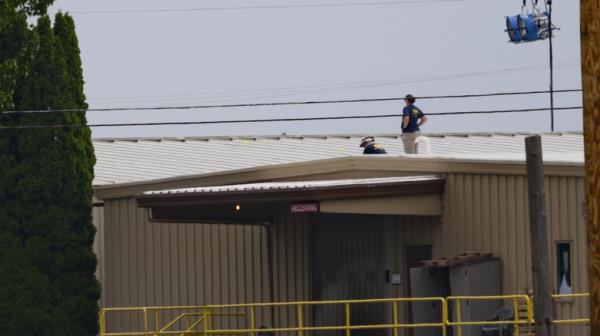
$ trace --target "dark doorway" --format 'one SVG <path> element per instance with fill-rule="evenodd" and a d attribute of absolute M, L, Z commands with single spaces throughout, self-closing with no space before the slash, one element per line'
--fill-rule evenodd
<path fill-rule="evenodd" d="M 407 292 L 411 294 L 411 283 L 409 273 L 410 268 L 421 267 L 423 261 L 432 259 L 432 245 L 416 245 L 412 246 L 406 246 L 406 263 L 407 267 L 404 274 L 407 274 L 408 284 Z M 412 321 L 412 317 L 410 320 Z"/>
<path fill-rule="evenodd" d="M 320 214 L 312 224 L 312 274 L 313 294 L 314 300 L 337 300 L 382 298 L 386 296 L 385 247 L 385 225 L 381 216 Z M 381 303 L 371 303 L 369 304 L 355 304 L 351 305 L 350 324 L 357 325 L 385 324 L 386 320 L 386 305 Z M 319 326 L 345 326 L 345 306 L 317 305 L 314 309 L 314 325 Z M 385 330 L 352 330 L 352 336 L 367 335 L 385 335 Z M 325 335 L 342 335 L 344 332 L 336 333 L 321 333 Z"/>

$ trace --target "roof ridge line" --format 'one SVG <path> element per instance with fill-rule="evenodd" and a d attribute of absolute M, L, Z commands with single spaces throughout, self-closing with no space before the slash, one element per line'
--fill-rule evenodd
<path fill-rule="evenodd" d="M 125 141 L 129 142 L 144 141 L 153 141 L 157 142 L 166 141 L 175 141 L 184 142 L 190 140 L 202 141 L 213 140 L 243 140 L 274 139 L 279 140 L 283 138 L 289 139 L 300 138 L 342 138 L 363 137 L 367 135 L 371 135 L 375 137 L 399 137 L 402 133 L 335 133 L 333 134 L 290 134 L 268 135 L 226 135 L 204 136 L 170 136 L 158 137 L 154 136 L 144 137 L 109 137 L 93 138 L 92 141 L 103 142 L 112 142 Z M 498 135 L 505 136 L 510 135 L 514 136 L 519 135 L 550 135 L 561 136 L 567 134 L 582 135 L 583 131 L 561 131 L 547 132 L 523 131 L 511 132 L 496 131 L 492 132 L 449 132 L 429 133 L 425 132 L 421 135 L 433 137 L 458 136 L 466 137 L 471 136 L 489 136 Z"/>

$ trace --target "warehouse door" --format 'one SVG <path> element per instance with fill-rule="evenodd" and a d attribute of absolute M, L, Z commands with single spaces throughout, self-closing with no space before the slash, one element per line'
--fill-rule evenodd
<path fill-rule="evenodd" d="M 381 298 L 386 297 L 385 238 L 383 216 L 325 214 L 321 214 L 312 227 L 312 240 L 313 244 L 312 265 L 313 296 L 315 300 L 335 300 Z M 381 324 L 386 323 L 386 308 L 384 304 L 383 303 L 351 305 L 350 320 L 352 325 Z M 315 306 L 313 311 L 315 324 L 320 326 L 345 325 L 345 310 L 343 305 L 337 306 Z M 353 331 L 351 335 L 382 335 L 386 333 L 378 330 Z"/>

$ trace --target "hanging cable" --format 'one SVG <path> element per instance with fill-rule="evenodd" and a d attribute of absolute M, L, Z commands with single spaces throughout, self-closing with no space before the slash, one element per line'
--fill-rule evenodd
<path fill-rule="evenodd" d="M 92 128 L 109 127 L 158 126 L 189 125 L 239 124 L 240 123 L 260 123 L 283 122 L 310 121 L 358 119 L 395 118 L 403 117 L 403 114 L 381 114 L 377 115 L 332 116 L 320 117 L 281 118 L 261 119 L 220 120 L 206 121 L 187 121 L 165 122 L 127 123 L 86 124 L 43 124 L 4 126 L 0 126 L 0 130 L 33 129 L 62 128 L 81 128 L 88 127 Z M 452 112 L 429 113 L 428 116 L 442 116 L 457 115 L 482 114 L 518 113 L 542 111 L 546 111 L 550 109 L 546 107 L 542 108 L 515 109 L 503 110 L 458 111 Z M 572 110 L 581 109 L 581 106 L 571 106 L 555 108 L 555 110 Z"/>
<path fill-rule="evenodd" d="M 403 1 L 391 1 L 369 2 L 343 3 L 301 4 L 278 5 L 248 6 L 218 7 L 185 8 L 167 9 L 154 9 L 108 10 L 86 11 L 71 11 L 70 14 L 130 14 L 153 13 L 180 13 L 214 11 L 241 10 L 285 9 L 304 8 L 350 7 L 383 6 L 396 5 L 438 3 L 445 3 L 462 2 L 466 0 L 405 0 Z"/>
<path fill-rule="evenodd" d="M 92 108 L 88 109 L 59 109 L 35 110 L 1 111 L 0 115 L 6 115 L 42 113 L 79 112 L 101 112 L 124 111 L 144 111 L 167 110 L 182 110 L 205 109 L 228 108 L 256 107 L 273 106 L 307 105 L 328 104 L 351 103 L 381 102 L 392 101 L 401 101 L 405 97 L 390 97 L 388 98 L 376 98 L 333 100 L 302 101 L 280 102 L 249 103 L 237 104 L 199 105 L 171 106 L 137 107 Z M 447 95 L 423 96 L 414 97 L 416 99 L 456 99 L 520 95 L 544 94 L 550 92 L 546 90 L 540 90 L 536 91 L 502 92 L 475 94 Z M 579 92 L 582 89 L 566 89 L 554 91 L 562 93 Z"/>

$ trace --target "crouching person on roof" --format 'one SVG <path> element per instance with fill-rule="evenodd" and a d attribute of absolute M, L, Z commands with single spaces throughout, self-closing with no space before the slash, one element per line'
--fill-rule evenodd
<path fill-rule="evenodd" d="M 360 147 L 364 147 L 363 154 L 387 154 L 387 153 L 383 147 L 375 142 L 375 140 L 373 136 L 368 136 L 364 138 L 361 141 Z"/>

